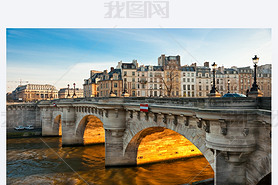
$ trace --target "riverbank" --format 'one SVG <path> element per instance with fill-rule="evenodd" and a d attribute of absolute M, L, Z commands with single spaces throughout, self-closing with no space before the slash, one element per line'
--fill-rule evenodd
<path fill-rule="evenodd" d="M 42 131 L 41 129 L 27 130 L 21 130 L 7 129 L 6 137 L 9 139 L 12 138 L 18 138 L 33 137 L 38 137 L 42 136 Z"/>

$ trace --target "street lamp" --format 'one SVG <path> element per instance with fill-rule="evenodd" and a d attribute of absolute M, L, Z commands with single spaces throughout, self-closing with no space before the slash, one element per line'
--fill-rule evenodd
<path fill-rule="evenodd" d="M 215 76 L 217 65 L 216 63 L 215 65 L 215 61 L 212 65 L 213 71 L 213 85 L 211 90 L 210 93 L 216 93 L 215 80 Z"/>
<path fill-rule="evenodd" d="M 75 85 L 77 84 L 73 83 L 74 89 L 73 98 L 76 97 L 75 90 Z"/>
<path fill-rule="evenodd" d="M 125 80 L 124 85 L 124 90 L 122 96 L 125 97 L 129 97 L 129 95 L 126 88 L 127 85 Z"/>
<path fill-rule="evenodd" d="M 228 93 L 230 93 L 230 80 L 228 80 Z"/>
<path fill-rule="evenodd" d="M 254 65 L 254 82 L 252 86 L 251 91 L 257 91 L 258 90 L 258 86 L 256 80 L 257 73 L 256 75 L 257 71 L 256 73 L 257 64 L 259 61 L 259 59 L 256 54 L 254 58 L 252 58 Z"/>
<path fill-rule="evenodd" d="M 248 94 L 249 97 L 261 97 L 263 94 L 258 87 L 257 83 L 256 79 L 257 81 L 257 65 L 259 61 L 259 56 L 258 58 L 256 54 L 254 58 L 252 58 L 252 60 L 254 64 L 254 83 L 252 84 L 252 88 L 251 88 L 249 93 Z"/>
<path fill-rule="evenodd" d="M 70 97 L 69 88 L 70 85 L 68 83 L 68 93 L 67 97 L 69 98 Z"/>
<path fill-rule="evenodd" d="M 111 86 L 110 97 L 115 97 L 116 96 L 113 91 L 112 87 L 113 83 L 112 85 L 113 79 L 113 77 L 110 78 L 111 82 Z"/>
<path fill-rule="evenodd" d="M 212 65 L 213 73 L 213 80 L 212 89 L 211 89 L 209 94 L 208 95 L 208 96 L 213 97 L 221 97 L 221 94 L 218 92 L 217 91 L 215 85 L 215 78 L 217 66 L 217 64 L 215 64 L 215 61 Z"/>

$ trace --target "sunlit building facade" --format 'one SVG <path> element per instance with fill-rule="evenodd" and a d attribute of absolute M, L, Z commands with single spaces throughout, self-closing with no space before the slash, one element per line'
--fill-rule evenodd
<path fill-rule="evenodd" d="M 57 99 L 58 97 L 58 92 L 56 88 L 52 85 L 47 84 L 43 85 L 39 84 L 29 84 L 25 85 L 20 85 L 13 91 L 11 96 L 12 96 L 13 101 L 18 101 L 29 102 L 42 100 L 46 100 Z"/>

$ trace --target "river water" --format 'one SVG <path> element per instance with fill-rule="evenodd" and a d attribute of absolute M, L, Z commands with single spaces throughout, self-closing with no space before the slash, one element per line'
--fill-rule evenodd
<path fill-rule="evenodd" d="M 41 138 L 25 138 L 7 139 L 7 184 L 63 184 L 67 185 L 76 184 L 119 185 L 169 185 L 184 184 L 210 178 L 213 178 L 213 171 L 204 157 L 198 157 L 152 164 L 148 164 L 135 167 L 111 168 L 105 168 L 105 149 L 104 145 L 97 145 L 74 147 L 61 147 L 61 138 L 57 137 L 43 137 Z"/>

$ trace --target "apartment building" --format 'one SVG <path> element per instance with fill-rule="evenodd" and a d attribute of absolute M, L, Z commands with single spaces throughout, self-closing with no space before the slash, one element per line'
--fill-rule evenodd
<path fill-rule="evenodd" d="M 83 93 L 84 97 L 97 97 L 98 95 L 97 87 L 98 89 L 97 83 L 100 79 L 100 77 L 102 74 L 102 72 L 93 70 L 91 70 L 90 73 L 90 78 L 86 79 L 84 79 L 83 89 Z"/>
<path fill-rule="evenodd" d="M 243 67 L 237 68 L 239 76 L 238 86 L 239 88 L 239 93 L 242 94 L 246 94 L 248 89 L 249 90 L 250 90 L 252 86 L 253 80 L 253 69 L 250 68 L 250 66 L 246 67 Z"/>
<path fill-rule="evenodd" d="M 231 68 L 226 68 L 224 69 L 225 81 L 225 85 L 227 88 L 226 93 L 228 93 L 228 86 L 229 88 L 230 93 L 238 93 L 239 91 L 238 85 L 239 81 L 239 75 L 237 69 Z"/>
<path fill-rule="evenodd" d="M 181 69 L 181 96 L 184 97 L 196 97 L 196 73 L 195 66 L 182 66 Z"/>
<path fill-rule="evenodd" d="M 266 64 L 257 67 L 257 83 L 260 89 L 265 97 L 269 97 L 271 96 L 271 92 L 272 88 L 271 89 L 272 84 L 271 80 L 272 76 L 271 77 L 272 65 L 270 64 Z"/>
<path fill-rule="evenodd" d="M 212 85 L 212 81 L 211 74 L 212 76 L 211 69 L 209 67 L 208 62 L 207 62 L 203 65 L 205 66 L 197 66 L 196 69 L 196 97 L 207 97 L 207 96 L 210 92 Z"/>

